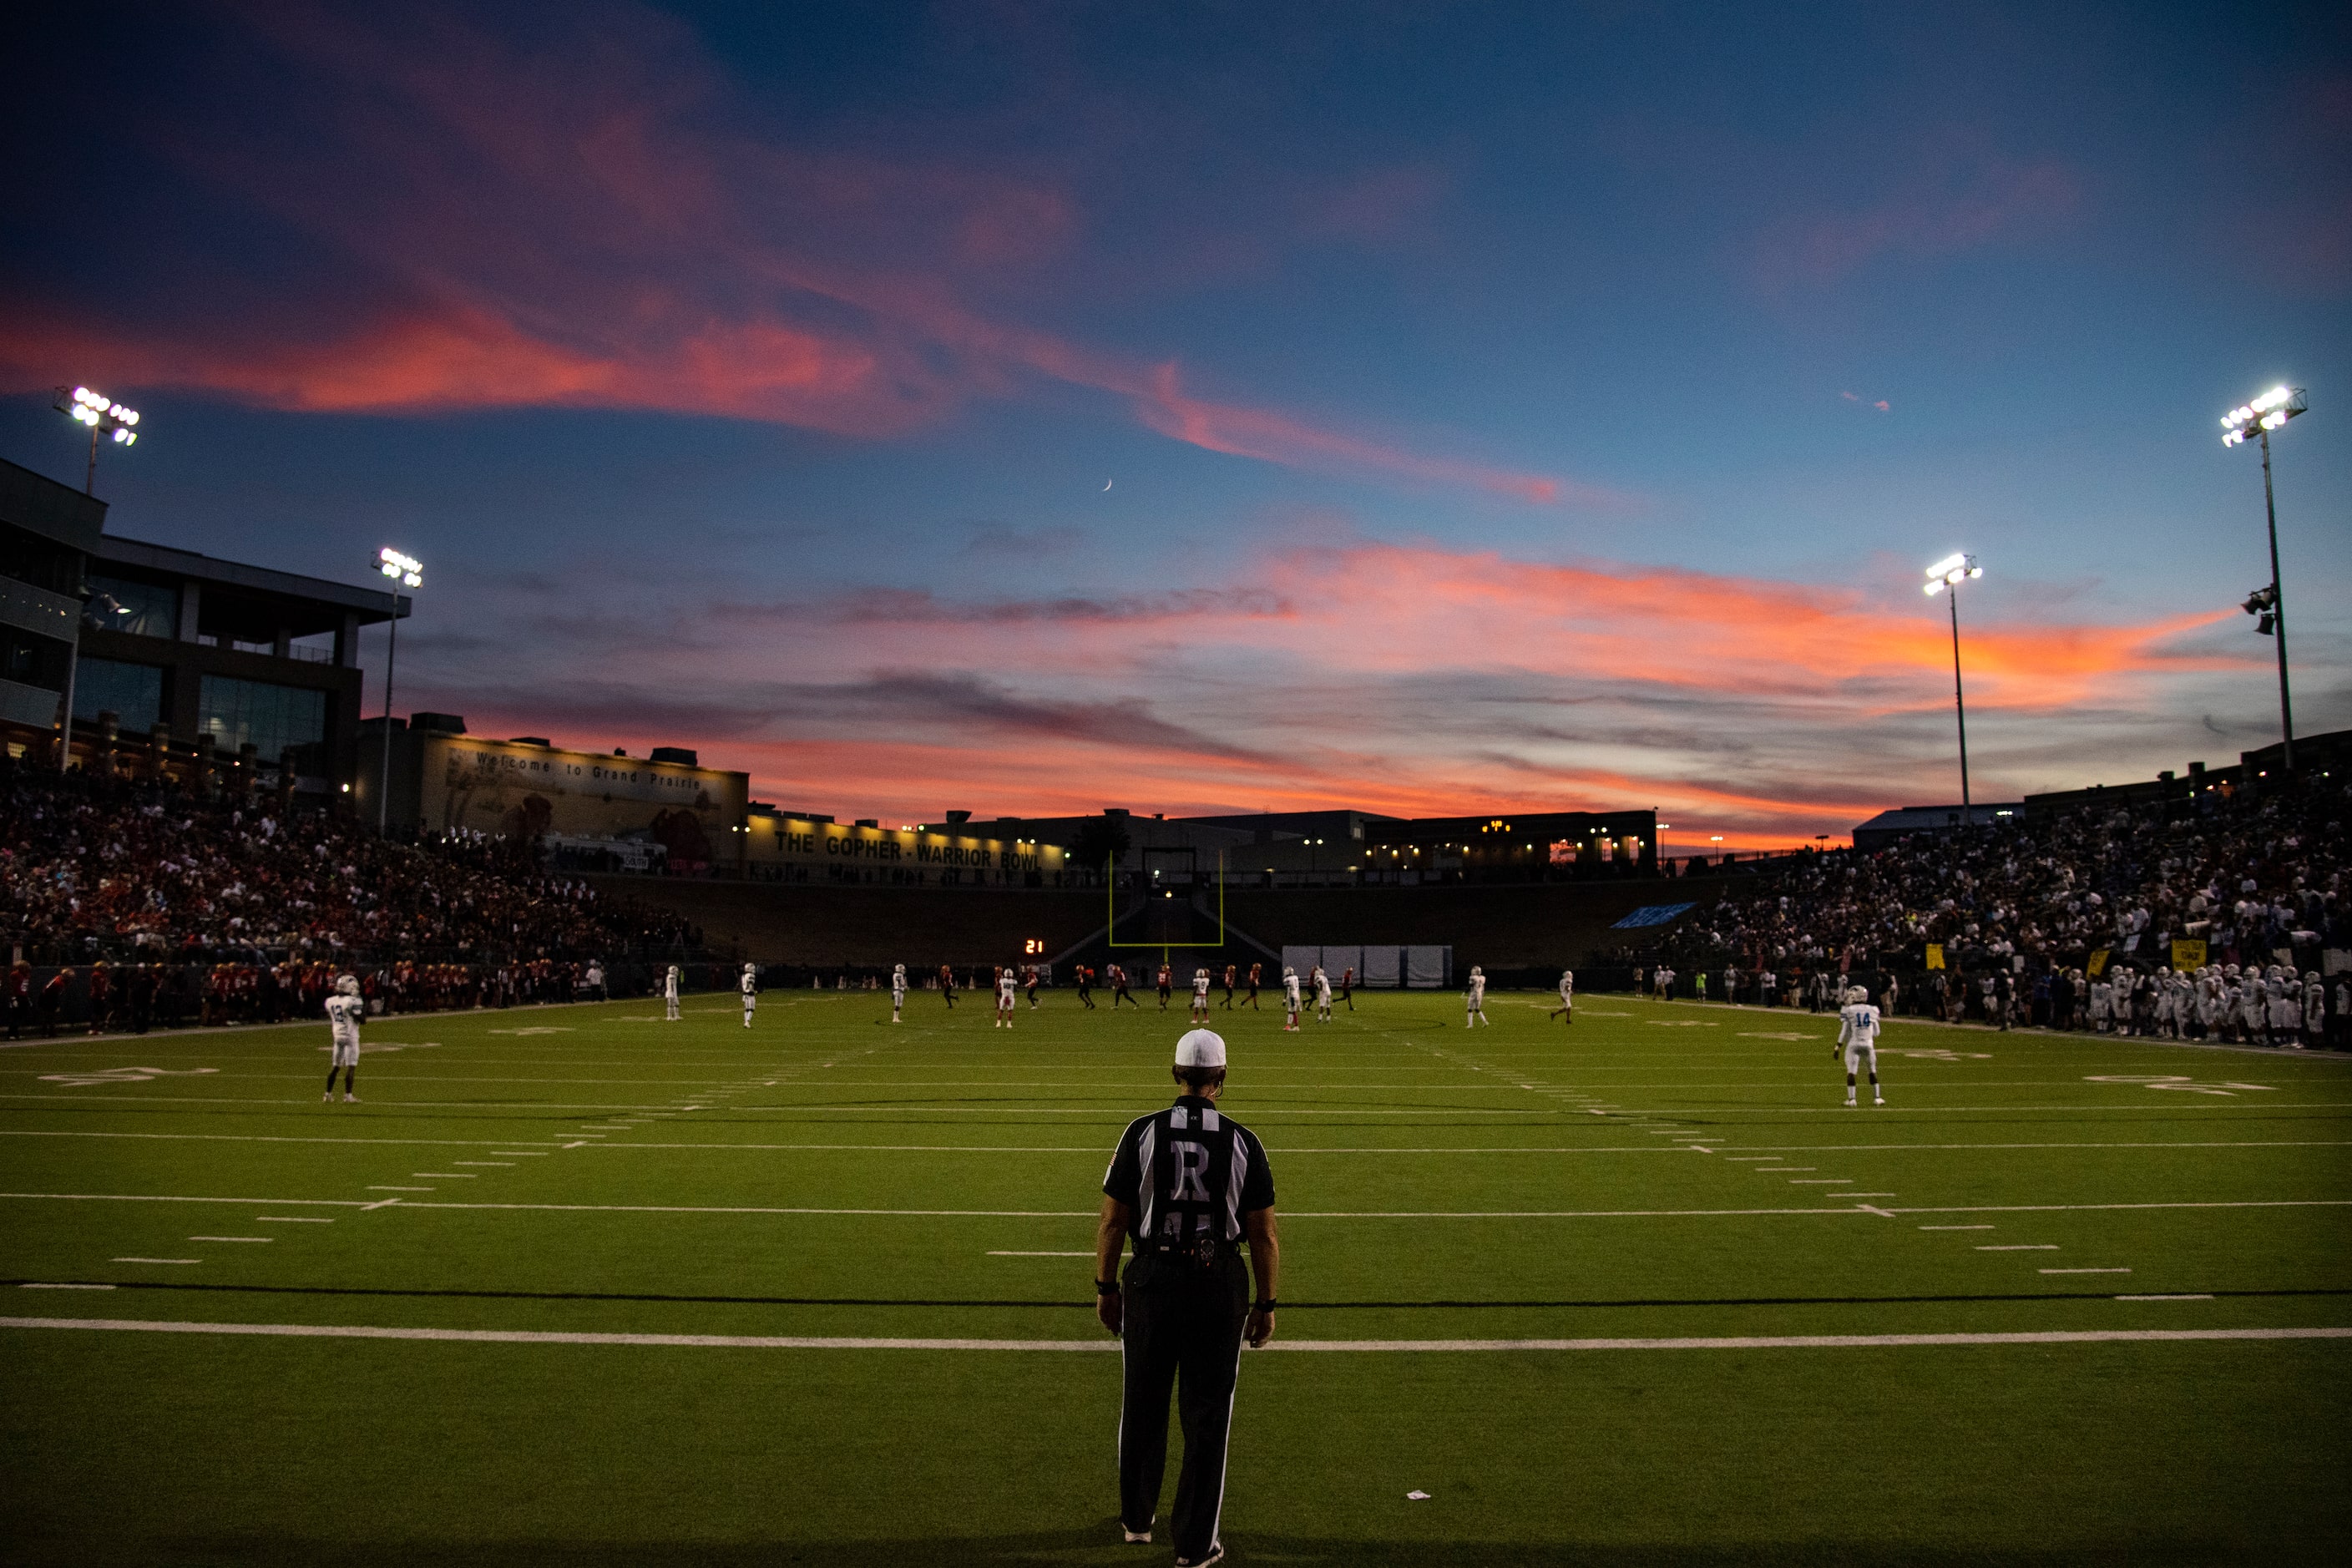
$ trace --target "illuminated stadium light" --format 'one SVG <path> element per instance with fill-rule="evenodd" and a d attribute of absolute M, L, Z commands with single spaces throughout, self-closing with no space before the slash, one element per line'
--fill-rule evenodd
<path fill-rule="evenodd" d="M 2234 446 L 2284 426 L 2290 420 L 2308 410 L 2305 390 L 2281 384 L 2221 416 L 2224 446 Z"/>
<path fill-rule="evenodd" d="M 390 547 L 383 547 L 374 560 L 381 574 L 393 581 L 387 590 L 392 611 L 388 625 L 388 642 L 382 745 L 382 766 L 379 784 L 379 833 L 388 829 L 389 773 L 394 677 L 396 659 L 397 624 L 401 614 L 400 588 L 421 588 L 423 565 L 419 560 Z"/>
<path fill-rule="evenodd" d="M 1974 557 L 1961 553 L 1956 553 L 1926 569 L 1929 580 L 1924 586 L 1924 593 L 1930 597 L 1936 595 L 1963 581 L 1982 576 L 1982 570 L 1976 565 Z"/>
<path fill-rule="evenodd" d="M 379 571 L 384 576 L 397 579 L 404 587 L 416 588 L 421 586 L 422 563 L 414 558 L 388 547 L 378 552 Z"/>
<path fill-rule="evenodd" d="M 1969 807 L 1970 801 L 1965 737 L 1965 710 L 1961 673 L 1960 647 L 1957 616 L 1957 587 L 1962 583 L 1983 575 L 1973 555 L 1957 552 L 1926 569 L 1928 580 L 1923 590 L 1930 597 L 1952 589 L 1949 599 L 1954 659 L 1956 716 L 1958 724 L 1959 764 L 1962 790 L 1962 824 L 1970 821 Z"/>
<path fill-rule="evenodd" d="M 2258 442 L 2262 451 L 2266 515 L 2273 576 L 2267 589 L 2255 591 L 2241 607 L 2257 617 L 2257 633 L 2274 637 L 2281 705 L 2284 770 L 2291 773 L 2294 767 L 2293 719 L 2270 451 L 2270 434 L 2308 410 L 2305 391 L 2281 384 L 2221 417 L 2224 446 L 2232 447 L 2252 439 Z"/>
<path fill-rule="evenodd" d="M 87 386 L 57 387 L 54 406 L 90 430 L 90 440 L 85 494 L 94 494 L 94 479 L 100 437 L 107 437 L 115 444 L 128 447 L 137 443 L 140 412 Z"/>

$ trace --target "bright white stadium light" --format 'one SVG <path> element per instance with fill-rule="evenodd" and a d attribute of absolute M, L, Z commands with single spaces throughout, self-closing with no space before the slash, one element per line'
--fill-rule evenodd
<path fill-rule="evenodd" d="M 1981 569 L 1977 566 L 1973 557 L 1963 553 L 1956 553 L 1927 569 L 1927 581 L 1923 590 L 1927 596 L 1934 596 L 1963 581 L 1982 576 Z"/>
<path fill-rule="evenodd" d="M 422 587 L 422 562 L 391 547 L 380 548 L 376 560 L 380 574 L 394 581 L 388 586 L 392 613 L 388 624 L 387 662 L 385 675 L 384 717 L 379 790 L 379 834 L 388 829 L 389 773 L 394 673 L 396 662 L 397 623 L 400 616 L 400 587 L 414 589 Z"/>
<path fill-rule="evenodd" d="M 1969 808 L 1970 799 L 1965 738 L 1965 708 L 1961 679 L 1960 647 L 1957 616 L 1958 584 L 1983 575 L 1973 556 L 1964 552 L 1955 552 L 1926 569 L 1928 579 L 1923 589 L 1929 597 L 1954 589 L 1950 602 L 1954 662 L 1956 715 L 1962 792 L 1962 822 L 1969 822 Z"/>
<path fill-rule="evenodd" d="M 2283 427 L 2289 420 L 2307 411 L 2305 390 L 2281 384 L 2231 411 L 2221 418 L 2224 446 L 2235 446 L 2268 431 Z"/>
<path fill-rule="evenodd" d="M 109 437 L 114 444 L 128 447 L 136 443 L 140 414 L 134 409 L 83 384 L 69 388 L 57 387 L 54 406 L 76 421 L 89 427 L 90 445 L 86 479 L 86 493 L 93 493 L 100 437 Z"/>
<path fill-rule="evenodd" d="M 2245 609 L 2259 616 L 2257 631 L 2274 637 L 2282 714 L 2282 763 L 2290 773 L 2294 768 L 2294 732 L 2274 503 L 2271 474 L 2270 434 L 2308 410 L 2305 390 L 2282 384 L 2231 411 L 2221 418 L 2224 446 L 2234 447 L 2253 439 L 2259 443 L 2263 457 L 2266 515 L 2273 574 L 2269 587 L 2246 602 Z"/>

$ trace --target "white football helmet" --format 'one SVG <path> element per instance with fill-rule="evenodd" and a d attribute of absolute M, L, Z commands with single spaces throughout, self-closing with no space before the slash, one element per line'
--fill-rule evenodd
<path fill-rule="evenodd" d="M 360 981 L 355 975 L 347 973 L 338 977 L 335 983 L 335 988 L 338 994 L 348 996 L 357 996 L 361 994 L 362 987 Z"/>

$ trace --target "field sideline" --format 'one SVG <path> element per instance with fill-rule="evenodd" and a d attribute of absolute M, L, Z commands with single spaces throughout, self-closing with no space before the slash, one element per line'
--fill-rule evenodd
<path fill-rule="evenodd" d="M 998 1032 L 982 1006 L 917 992 L 898 1028 L 874 993 L 772 992 L 748 1033 L 730 997 L 697 994 L 675 1025 L 651 1002 L 399 1017 L 369 1025 L 357 1105 L 320 1105 L 325 1026 L 25 1043 L 0 1051 L 0 1335 L 8 1368 L 0 1560 L 13 1563 L 1160 1563 L 1167 1550 L 1117 1545 L 1110 1466 L 1118 1365 L 1087 1286 L 1098 1179 L 1119 1126 L 1162 1100 L 1181 1014 L 1084 1012 L 1066 991 Z M 1360 994 L 1357 1012 L 1286 1037 L 1277 1013 L 1214 1016 L 1234 1047 L 1228 1109 L 1265 1138 L 1279 1184 L 1286 1267 L 1276 1346 L 1245 1357 L 1223 1531 L 1235 1563 L 2319 1562 L 2351 1552 L 2352 1060 L 1895 1022 L 1885 1044 L 1887 1107 L 1848 1110 L 1825 1017 L 1591 995 L 1564 1029 L 1534 994 L 1490 994 L 1491 1029 L 1465 1030 L 1456 995 Z"/>

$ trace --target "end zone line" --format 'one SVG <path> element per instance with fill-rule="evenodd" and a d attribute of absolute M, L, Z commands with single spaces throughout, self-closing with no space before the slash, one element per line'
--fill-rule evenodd
<path fill-rule="evenodd" d="M 0 1316 L 0 1329 L 65 1330 L 271 1337 L 371 1339 L 456 1342 L 784 1350 L 1025 1351 L 1118 1352 L 1122 1345 L 1108 1338 L 1079 1340 L 764 1336 L 405 1328 L 374 1326 L 52 1318 Z M 1303 1352 L 1455 1352 L 1563 1351 L 1843 1349 L 2210 1341 L 2329 1340 L 2352 1338 L 2352 1327 L 2084 1331 L 1601 1339 L 1388 1340 L 1297 1340 L 1274 1342 L 1265 1349 Z"/>
<path fill-rule="evenodd" d="M 2062 1205 L 1973 1205 L 1871 1208 L 1867 1205 L 1665 1210 L 1349 1211 L 1284 1211 L 1286 1219 L 1423 1219 L 1680 1217 L 2022 1213 L 2352 1206 L 2352 1199 L 2186 1201 Z M 997 1210 L 921 1208 L 518 1203 L 444 1201 L 213 1198 L 173 1195 L 0 1193 L 0 1199 L 236 1204 L 256 1206 L 343 1206 L 364 1209 L 393 1204 L 413 1210 L 499 1210 L 582 1213 L 673 1213 L 681 1214 L 943 1217 L 1096 1217 L 1096 1211 Z"/>

